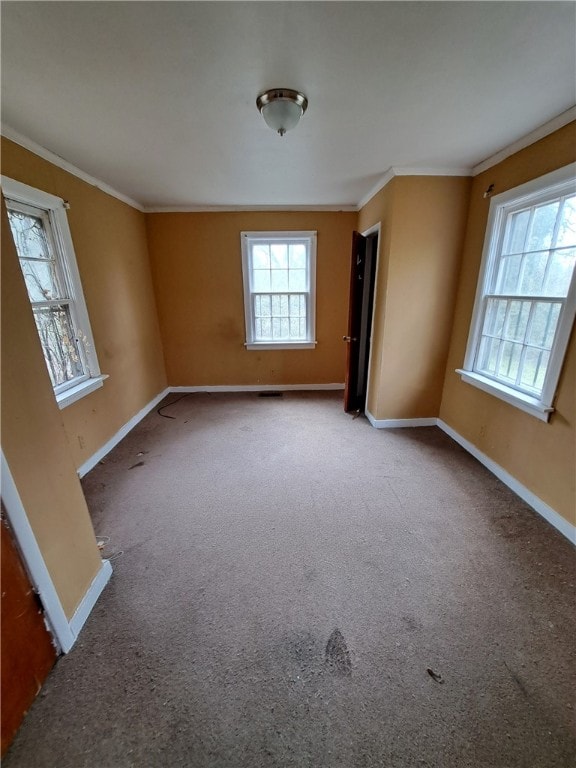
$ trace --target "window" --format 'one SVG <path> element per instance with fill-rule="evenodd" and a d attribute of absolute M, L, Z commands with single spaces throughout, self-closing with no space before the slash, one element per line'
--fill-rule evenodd
<path fill-rule="evenodd" d="M 316 232 L 241 232 L 246 329 L 247 349 L 315 348 L 315 282 Z"/>
<path fill-rule="evenodd" d="M 2 183 L 11 231 L 28 293 L 46 364 L 58 404 L 62 408 L 77 400 L 103 384 L 99 369 L 66 215 L 66 203 L 61 199 L 2 176 Z"/>
<path fill-rule="evenodd" d="M 553 401 L 576 310 L 576 193 L 575 164 L 494 197 L 491 201 L 483 258 L 470 335 L 463 370 L 458 371 L 463 379 L 546 421 L 553 410 Z"/>

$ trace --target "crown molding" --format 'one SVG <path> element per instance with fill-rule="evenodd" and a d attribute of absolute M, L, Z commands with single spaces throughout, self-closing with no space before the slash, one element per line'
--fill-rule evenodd
<path fill-rule="evenodd" d="M 394 166 L 392 170 L 395 176 L 440 176 L 463 177 L 469 177 L 471 174 L 471 168 L 453 168 L 431 167 L 427 168 L 401 167 Z"/>
<path fill-rule="evenodd" d="M 277 205 L 217 206 L 148 206 L 143 209 L 145 213 L 214 213 L 237 212 L 295 212 L 299 211 L 306 212 L 356 212 L 359 208 L 354 204 L 341 205 L 337 204 L 331 205 L 286 205 Z"/>
<path fill-rule="evenodd" d="M 200 205 L 178 206 L 145 206 L 95 177 L 83 171 L 71 163 L 16 131 L 6 124 L 2 124 L 0 131 L 3 136 L 93 186 L 138 210 L 145 213 L 188 213 L 269 211 L 274 212 L 286 211 L 317 212 L 327 211 L 358 212 L 396 176 L 475 176 L 492 167 L 510 156 L 570 123 L 576 119 L 576 106 L 573 106 L 558 116 L 479 163 L 472 168 L 458 168 L 393 166 L 386 171 L 368 193 L 361 198 L 357 204 L 307 205 L 272 205 L 222 206 Z"/>
<path fill-rule="evenodd" d="M 96 187 L 101 191 L 114 197 L 119 200 L 144 213 L 144 207 L 139 203 L 133 199 L 115 189 L 99 179 L 83 171 L 63 158 L 19 133 L 15 130 L 3 123 L 0 129 L 1 135 L 24 148 L 91 185 Z"/>
<path fill-rule="evenodd" d="M 478 164 L 472 170 L 472 175 L 476 176 L 519 151 L 558 130 L 576 119 L 576 105 L 567 110 L 538 128 L 514 142 Z"/>
<path fill-rule="evenodd" d="M 394 178 L 395 174 L 393 168 L 389 168 L 376 184 L 365 196 L 361 198 L 357 205 L 357 210 L 359 211 L 379 192 Z"/>
<path fill-rule="evenodd" d="M 394 178 L 398 176 L 447 176 L 468 177 L 472 175 L 472 170 L 469 168 L 454 168 L 430 167 L 426 168 L 422 167 L 393 166 L 383 175 L 377 183 L 358 203 L 356 210 L 360 210 L 379 192 Z"/>

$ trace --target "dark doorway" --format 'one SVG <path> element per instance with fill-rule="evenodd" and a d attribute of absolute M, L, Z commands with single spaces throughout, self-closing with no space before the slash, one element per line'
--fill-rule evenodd
<path fill-rule="evenodd" d="M 374 295 L 378 241 L 378 233 L 374 232 L 364 236 L 354 231 L 353 235 L 350 282 L 348 333 L 344 338 L 348 345 L 346 370 L 344 408 L 347 412 L 364 411 L 368 385 L 368 372 L 370 357 Z"/>

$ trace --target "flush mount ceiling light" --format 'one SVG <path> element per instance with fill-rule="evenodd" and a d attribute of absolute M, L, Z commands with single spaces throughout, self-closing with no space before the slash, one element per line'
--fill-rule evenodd
<path fill-rule="evenodd" d="M 266 91 L 258 96 L 256 102 L 257 107 L 268 126 L 274 130 L 281 136 L 296 126 L 307 108 L 308 101 L 304 94 L 294 90 L 281 88 L 277 88 Z"/>

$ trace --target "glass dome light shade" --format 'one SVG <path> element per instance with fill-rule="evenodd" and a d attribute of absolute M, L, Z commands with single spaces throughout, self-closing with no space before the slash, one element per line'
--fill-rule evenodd
<path fill-rule="evenodd" d="M 283 136 L 287 131 L 292 129 L 296 126 L 307 107 L 307 99 L 302 93 L 288 89 L 274 89 L 260 95 L 257 100 L 257 106 L 268 126 Z"/>

